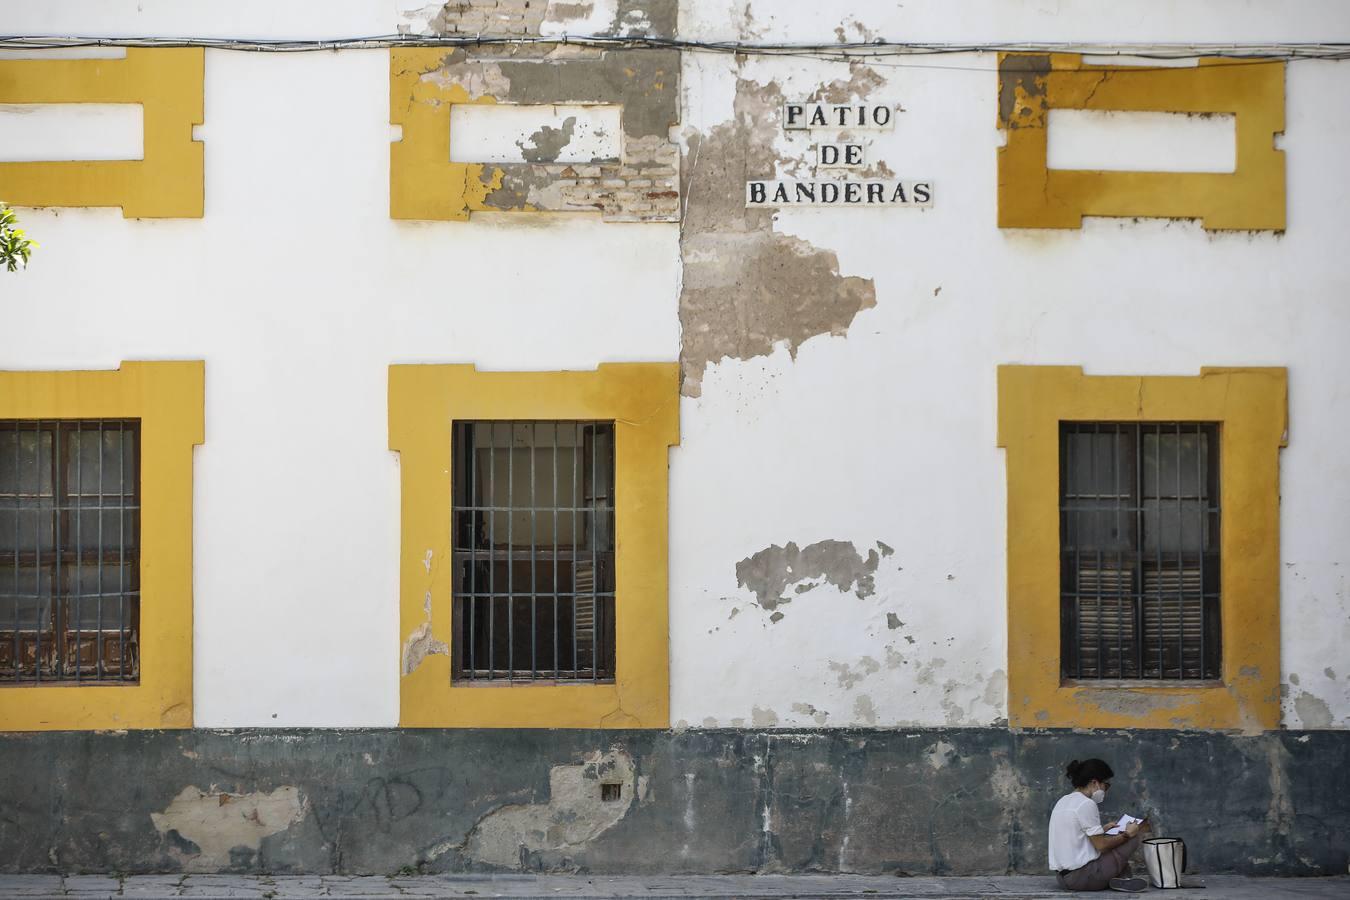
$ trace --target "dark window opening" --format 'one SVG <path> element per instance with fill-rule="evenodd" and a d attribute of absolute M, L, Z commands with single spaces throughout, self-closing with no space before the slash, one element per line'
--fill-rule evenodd
<path fill-rule="evenodd" d="M 139 675 L 140 423 L 136 420 L 0 420 L 0 684 L 136 683 Z"/>
<path fill-rule="evenodd" d="M 1220 574 L 1219 427 L 1213 423 L 1060 423 L 1061 674 L 1066 679 L 1175 680 L 1211 680 L 1220 678 Z"/>
<path fill-rule="evenodd" d="M 622 785 L 618 783 L 601 783 L 601 798 L 602 802 L 616 802 L 622 800 Z"/>
<path fill-rule="evenodd" d="M 457 681 L 613 681 L 615 656 L 614 425 L 608 422 L 461 421 L 453 423 L 453 678 Z"/>

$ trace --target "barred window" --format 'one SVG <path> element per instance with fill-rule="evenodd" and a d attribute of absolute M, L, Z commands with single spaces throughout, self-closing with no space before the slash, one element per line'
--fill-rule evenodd
<path fill-rule="evenodd" d="M 454 550 L 453 679 L 457 681 L 614 681 L 615 542 L 614 537 L 614 427 L 612 422 L 536 421 L 458 421 L 452 429 Z"/>
<path fill-rule="evenodd" d="M 88 683 L 134 683 L 138 681 L 140 605 L 139 562 L 140 493 L 139 420 L 0 420 L 0 682 L 11 684 Z"/>
<path fill-rule="evenodd" d="M 1206 680 L 1220 677 L 1219 428 L 1213 423 L 1171 422 L 1163 423 L 1060 423 L 1062 677 L 1067 679 Z"/>

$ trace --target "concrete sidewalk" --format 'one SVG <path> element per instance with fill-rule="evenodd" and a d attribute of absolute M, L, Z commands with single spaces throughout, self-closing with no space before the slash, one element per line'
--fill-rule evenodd
<path fill-rule="evenodd" d="M 317 897 L 376 898 L 564 898 L 762 898 L 965 898 L 988 897 L 1045 898 L 1125 896 L 1118 894 L 1068 894 L 1057 889 L 1052 877 L 1038 876 L 948 877 L 834 876 L 531 876 L 527 875 L 381 876 L 280 876 L 186 875 L 106 876 L 14 875 L 0 877 L 0 900 L 39 900 L 50 896 L 94 900 L 102 897 L 151 898 L 221 898 L 227 900 L 298 900 Z M 1310 878 L 1249 878 L 1238 876 L 1196 876 L 1207 888 L 1168 896 L 1208 900 L 1261 900 L 1285 898 L 1350 898 L 1350 877 Z"/>

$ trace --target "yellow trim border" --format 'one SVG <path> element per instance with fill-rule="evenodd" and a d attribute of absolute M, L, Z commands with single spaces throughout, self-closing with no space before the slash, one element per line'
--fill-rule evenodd
<path fill-rule="evenodd" d="M 61 685 L 0 687 L 0 731 L 189 728 L 193 725 L 193 580 L 192 575 L 193 447 L 204 442 L 204 363 L 200 361 L 126 362 L 112 371 L 0 371 L 0 419 L 62 419 L 137 418 L 141 420 L 141 680 L 135 685 Z"/>
<path fill-rule="evenodd" d="M 472 365 L 394 365 L 389 368 L 390 449 L 401 454 L 400 650 L 400 726 L 419 727 L 669 728 L 668 569 L 668 448 L 679 443 L 678 363 L 627 363 L 601 365 L 594 371 L 534 372 L 480 372 Z M 467 419 L 530 420 L 613 420 L 616 424 L 616 683 L 584 685 L 452 686 L 451 459 L 452 421 Z"/>
<path fill-rule="evenodd" d="M 1202 368 L 1199 376 L 1088 376 L 1078 367 L 1008 365 L 998 368 L 998 445 L 1006 449 L 1007 497 L 1009 724 L 1016 729 L 1045 727 L 1229 729 L 1253 732 L 1280 727 L 1279 451 L 1287 442 L 1287 374 L 1284 368 Z M 1059 585 L 1059 424 L 1063 421 L 1173 421 L 1217 422 L 1220 428 L 1221 576 L 1222 684 L 1165 687 L 1152 685 L 1100 686 L 1061 683 Z"/>
<path fill-rule="evenodd" d="M 1284 152 L 1274 148 L 1274 136 L 1285 129 L 1284 63 L 1204 58 L 1193 69 L 1086 65 L 1076 54 L 1000 54 L 998 126 L 1007 132 L 1007 144 L 998 150 L 998 225 L 1003 228 L 1080 228 L 1083 216 L 1201 218 L 1207 230 L 1285 230 L 1286 217 Z M 1109 111 L 1144 111 L 1236 115 L 1236 161 L 1233 173 L 1200 173 L 1051 170 L 1047 165 L 1049 110 L 1058 108 Z"/>
<path fill-rule="evenodd" d="M 406 48 L 390 50 L 390 122 L 402 127 L 402 139 L 390 143 L 390 217 L 396 219 L 468 221 L 471 210 L 486 211 L 485 196 L 501 185 L 502 170 L 488 165 L 452 162 L 450 154 L 451 106 L 461 103 L 497 103 L 489 94 L 473 100 L 462 85 L 444 85 L 422 76 L 441 67 L 447 51 L 437 48 Z"/>
<path fill-rule="evenodd" d="M 120 103 L 141 105 L 145 115 L 142 160 L 0 162 L 0 199 L 18 207 L 121 207 L 125 218 L 201 218 L 204 205 L 204 145 L 192 138 L 192 127 L 204 121 L 204 50 L 200 48 L 128 48 L 124 59 L 76 59 L 0 60 L 0 104 Z"/>

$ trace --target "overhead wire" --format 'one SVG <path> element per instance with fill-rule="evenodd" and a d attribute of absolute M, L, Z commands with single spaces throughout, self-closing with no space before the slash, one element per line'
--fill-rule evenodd
<path fill-rule="evenodd" d="M 902 58 L 991 53 L 1071 53 L 1102 57 L 1123 57 L 1174 62 L 1216 57 L 1253 64 L 1281 61 L 1350 59 L 1350 42 L 1147 43 L 1061 42 L 971 42 L 961 43 L 872 41 L 864 42 L 762 42 L 737 40 L 717 41 L 646 35 L 505 35 L 483 34 L 429 35 L 387 34 L 379 35 L 313 39 L 290 39 L 215 37 L 12 35 L 0 35 L 0 51 L 96 48 L 200 47 L 217 50 L 266 53 L 296 53 L 424 47 L 448 49 L 560 44 L 605 49 L 660 50 L 770 57 L 806 58 L 832 62 L 860 61 L 893 67 L 988 71 L 985 67 L 912 63 Z M 1130 69 L 1145 71 L 1169 67 L 1131 64 Z"/>

